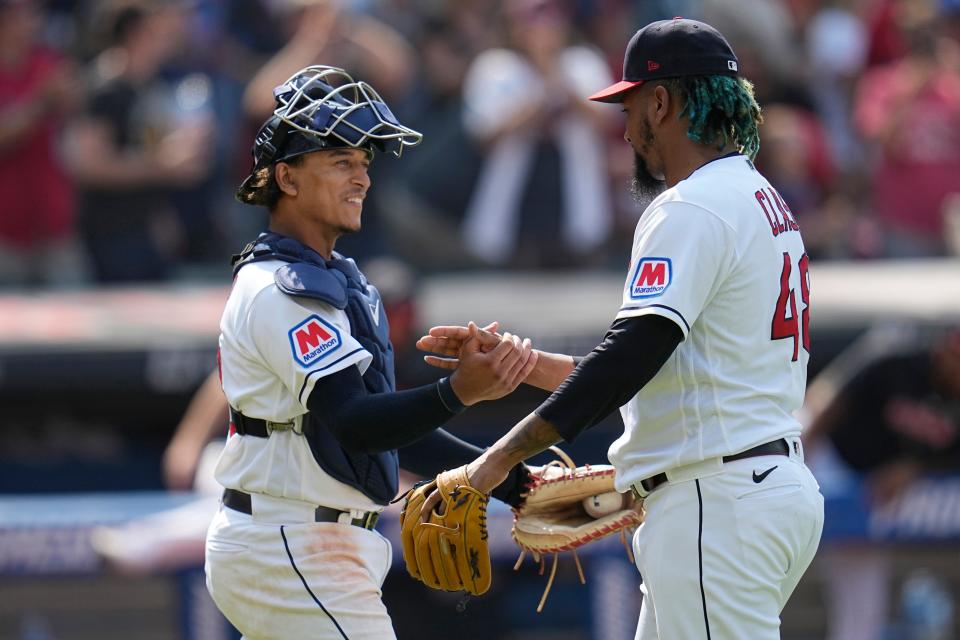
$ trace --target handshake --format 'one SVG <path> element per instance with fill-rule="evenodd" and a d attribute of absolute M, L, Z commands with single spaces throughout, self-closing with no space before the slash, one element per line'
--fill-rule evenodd
<path fill-rule="evenodd" d="M 427 363 L 440 368 L 454 370 L 449 379 L 453 390 L 463 405 L 469 406 L 481 401 L 498 399 L 511 393 L 535 371 L 540 357 L 540 352 L 532 348 L 531 341 L 506 332 L 502 334 L 497 333 L 498 323 L 494 322 L 482 328 L 471 322 L 466 326 L 441 326 L 430 329 L 429 334 L 420 338 L 416 344 L 419 349 L 436 355 L 429 355 L 424 358 Z"/>
<path fill-rule="evenodd" d="M 410 576 L 433 588 L 479 595 L 490 588 L 491 571 L 486 514 L 490 491 L 504 480 L 516 463 L 560 440 L 552 426 L 532 413 L 472 463 L 438 474 L 435 479 L 418 484 L 407 493 L 401 516 L 401 534 L 405 562 Z M 524 467 L 526 479 L 517 502 L 512 502 L 515 516 L 511 534 L 524 555 L 528 553 L 542 565 L 552 554 L 554 561 L 538 613 L 543 607 L 556 571 L 558 553 L 572 551 L 582 582 L 584 576 L 575 550 L 602 537 L 618 533 L 630 555 L 626 534 L 643 522 L 642 505 L 631 496 L 615 492 L 613 467 L 606 465 L 576 466 L 566 454 L 551 446 L 558 459 L 542 467 Z M 449 382 L 464 405 L 505 396 L 523 382 L 553 392 L 576 366 L 573 357 L 533 350 L 529 341 L 508 333 L 497 334 L 497 322 L 482 328 L 471 322 L 468 326 L 435 326 L 416 343 L 418 348 L 431 354 L 424 357 L 427 364 L 454 371 Z"/>

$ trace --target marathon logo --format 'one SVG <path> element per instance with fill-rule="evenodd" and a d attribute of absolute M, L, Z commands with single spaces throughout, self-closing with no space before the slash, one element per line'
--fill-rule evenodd
<path fill-rule="evenodd" d="M 641 258 L 638 263 L 632 279 L 630 295 L 631 299 L 642 299 L 659 296 L 669 287 L 672 277 L 672 261 L 668 258 Z"/>
<path fill-rule="evenodd" d="M 334 351 L 342 344 L 341 335 L 336 328 L 316 315 L 312 315 L 289 331 L 289 337 L 294 359 L 304 367 L 309 367 Z"/>

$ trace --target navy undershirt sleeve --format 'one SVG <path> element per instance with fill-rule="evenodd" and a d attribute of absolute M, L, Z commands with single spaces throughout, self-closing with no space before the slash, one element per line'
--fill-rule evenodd
<path fill-rule="evenodd" d="M 483 449 L 458 438 L 443 429 L 436 429 L 422 438 L 412 445 L 399 450 L 400 467 L 424 477 L 431 478 L 445 470 L 468 464 L 481 455 Z M 525 492 L 525 486 L 529 481 L 529 474 L 525 465 L 521 463 L 513 468 L 505 481 L 492 491 L 492 496 L 512 506 L 518 506 L 522 500 L 521 494 Z"/>
<path fill-rule="evenodd" d="M 612 412 L 628 402 L 660 369 L 683 339 L 683 333 L 672 320 L 652 314 L 615 320 L 607 332 L 602 342 L 581 360 L 575 369 L 557 389 L 535 412 L 541 418 L 551 423 L 566 442 L 571 442 L 584 430 L 595 425 Z"/>
<path fill-rule="evenodd" d="M 327 427 L 344 448 L 354 453 L 373 453 L 397 449 L 412 443 L 445 423 L 456 414 L 463 405 L 447 407 L 456 397 L 449 388 L 443 390 L 443 384 L 450 385 L 446 380 L 406 390 L 388 393 L 368 393 L 357 366 L 351 366 L 318 380 L 308 399 L 307 406 L 314 418 Z"/>
<path fill-rule="evenodd" d="M 388 393 L 368 393 L 357 367 L 352 366 L 323 378 L 316 383 L 307 404 L 313 418 L 325 425 L 345 449 L 353 452 L 368 453 L 399 449 L 400 463 L 403 468 L 425 477 L 433 477 L 442 471 L 467 464 L 479 456 L 483 450 L 438 428 L 463 409 L 446 380 L 412 389 Z M 521 463 L 514 467 L 505 481 L 491 492 L 494 497 L 515 507 L 519 504 L 529 478 L 526 466 Z"/>

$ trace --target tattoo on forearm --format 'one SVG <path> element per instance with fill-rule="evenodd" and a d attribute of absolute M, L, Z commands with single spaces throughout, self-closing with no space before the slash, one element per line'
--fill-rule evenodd
<path fill-rule="evenodd" d="M 544 450 L 548 447 L 561 441 L 561 437 L 552 424 L 532 413 L 507 433 L 502 440 L 503 450 L 513 458 L 524 460 Z"/>

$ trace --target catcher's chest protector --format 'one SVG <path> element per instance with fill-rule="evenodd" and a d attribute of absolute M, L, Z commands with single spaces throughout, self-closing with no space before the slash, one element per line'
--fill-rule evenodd
<path fill-rule="evenodd" d="M 350 322 L 351 334 L 373 357 L 362 379 L 370 393 L 394 392 L 395 388 L 393 347 L 389 340 L 389 326 L 378 290 L 368 282 L 352 260 L 335 253 L 333 259 L 328 261 L 311 249 L 291 238 L 270 232 L 265 232 L 233 259 L 234 276 L 245 265 L 264 260 L 282 260 L 290 263 L 275 272 L 275 283 L 282 292 L 290 296 L 319 300 L 345 311 Z M 373 454 L 353 453 L 346 451 L 325 426 L 308 413 L 304 416 L 303 429 L 314 457 L 321 468 L 335 479 L 357 489 L 376 503 L 386 505 L 396 495 L 399 485 L 399 468 L 397 451 L 390 451 Z"/>

